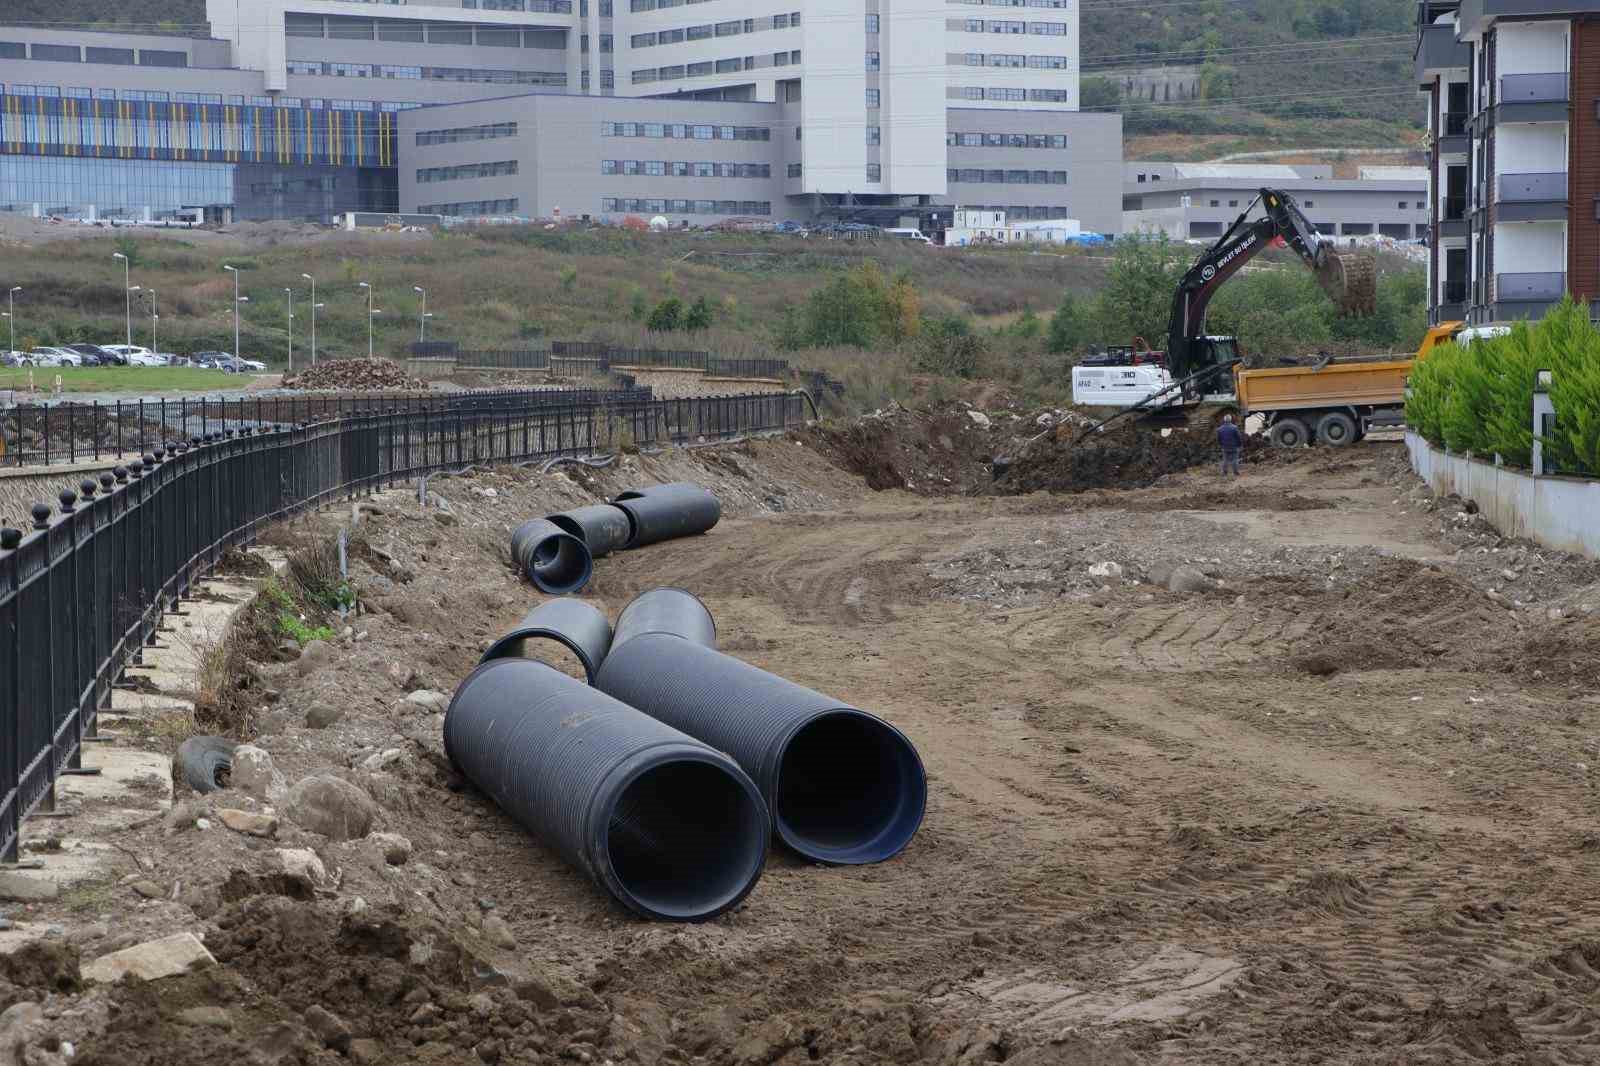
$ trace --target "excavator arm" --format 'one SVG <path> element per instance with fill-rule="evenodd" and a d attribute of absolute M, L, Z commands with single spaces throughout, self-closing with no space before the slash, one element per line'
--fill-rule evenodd
<path fill-rule="evenodd" d="M 1316 230 L 1289 194 L 1264 187 L 1220 238 L 1191 267 L 1176 289 L 1169 323 L 1168 366 L 1174 379 L 1199 377 L 1193 391 L 1204 391 L 1209 382 L 1204 372 L 1210 365 L 1219 375 L 1232 365 L 1231 353 L 1216 353 L 1204 339 L 1207 309 L 1217 290 L 1278 237 L 1299 255 L 1345 315 L 1371 315 L 1375 309 L 1375 267 L 1370 257 L 1340 257 Z M 1247 218 L 1259 203 L 1265 216 L 1252 221 Z"/>

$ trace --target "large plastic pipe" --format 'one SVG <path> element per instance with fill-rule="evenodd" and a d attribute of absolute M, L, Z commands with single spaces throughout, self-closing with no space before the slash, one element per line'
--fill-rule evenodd
<path fill-rule="evenodd" d="M 653 486 L 621 493 L 613 503 L 626 513 L 630 522 L 630 536 L 626 547 L 636 548 L 666 540 L 708 532 L 720 519 L 721 507 L 715 496 L 701 486 L 686 482 Z"/>
<path fill-rule="evenodd" d="M 617 644 L 645 633 L 665 633 L 681 637 L 707 647 L 716 647 L 716 626 L 709 609 L 694 595 L 684 590 L 671 587 L 659 587 L 647 591 L 634 598 L 620 613 L 611 643 Z"/>
<path fill-rule="evenodd" d="M 598 559 L 625 547 L 632 531 L 632 524 L 626 512 L 611 504 L 600 504 L 575 509 L 547 516 L 547 520 L 584 542 L 594 559 Z"/>
<path fill-rule="evenodd" d="M 756 782 L 772 813 L 774 830 L 781 842 L 807 859 L 830 864 L 862 864 L 888 860 L 906 847 L 920 826 L 926 806 L 926 775 L 915 748 L 901 732 L 879 718 L 692 641 L 664 633 L 645 633 L 613 645 L 594 683 L 602 691 L 732 756 Z"/>
<path fill-rule="evenodd" d="M 563 595 L 577 592 L 586 585 L 592 573 L 592 556 L 582 540 L 564 531 L 546 519 L 532 519 L 521 524 L 513 531 L 511 539 L 511 556 L 538 589 L 550 595 Z"/>
<path fill-rule="evenodd" d="M 767 855 L 770 817 L 756 787 L 729 757 L 545 664 L 527 659 L 500 658 L 479 666 L 459 686 L 447 710 L 443 731 L 446 751 L 453 765 L 520 825 L 545 842 L 627 907 L 646 917 L 682 921 L 708 920 L 736 905 L 757 884 Z"/>
<path fill-rule="evenodd" d="M 563 598 L 548 601 L 530 610 L 513 629 L 490 646 L 480 659 L 480 664 L 499 658 L 520 657 L 527 655 L 530 640 L 553 640 L 570 650 L 582 663 L 588 680 L 592 682 L 611 645 L 612 631 L 604 613 L 582 600 Z"/>

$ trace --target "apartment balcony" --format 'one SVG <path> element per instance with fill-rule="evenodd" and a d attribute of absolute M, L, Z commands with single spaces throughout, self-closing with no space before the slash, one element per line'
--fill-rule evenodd
<path fill-rule="evenodd" d="M 1496 181 L 1496 222 L 1541 221 L 1565 221 L 1568 216 L 1568 176 L 1566 172 L 1501 174 Z"/>
<path fill-rule="evenodd" d="M 1570 78 L 1565 72 L 1503 75 L 1500 79 L 1500 90 L 1496 118 L 1497 123 L 1526 122 L 1565 122 L 1568 118 L 1568 103 L 1570 95 Z"/>
<path fill-rule="evenodd" d="M 1439 156 L 1466 156 L 1470 151 L 1469 114 L 1465 112 L 1447 112 L 1441 115 L 1440 132 L 1436 142 Z"/>
<path fill-rule="evenodd" d="M 1415 75 L 1417 84 L 1427 88 L 1439 75 L 1468 69 L 1471 61 L 1470 46 L 1457 41 L 1453 28 L 1449 25 L 1425 25 L 1420 27 L 1415 54 Z"/>
<path fill-rule="evenodd" d="M 1464 321 L 1467 316 L 1468 287 L 1465 280 L 1446 280 L 1442 287 L 1442 298 L 1430 311 L 1430 325 L 1437 325 L 1442 322 L 1455 321 Z"/>
<path fill-rule="evenodd" d="M 1465 196 L 1448 196 L 1443 199 L 1437 235 L 1441 238 L 1464 238 L 1468 236 L 1468 226 Z"/>
<path fill-rule="evenodd" d="M 1562 272 L 1497 273 L 1495 280 L 1493 318 L 1497 321 L 1538 318 L 1559 302 L 1566 294 L 1566 274 Z"/>

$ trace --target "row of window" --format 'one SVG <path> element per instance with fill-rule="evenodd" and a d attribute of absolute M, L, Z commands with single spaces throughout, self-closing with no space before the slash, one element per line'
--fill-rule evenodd
<path fill-rule="evenodd" d="M 1027 34 L 1046 36 L 1066 36 L 1068 24 L 1055 22 L 1029 22 L 1018 20 L 998 20 L 966 19 L 964 27 L 966 32 L 1022 35 Z"/>
<path fill-rule="evenodd" d="M 654 10 L 664 10 L 690 4 L 709 2 L 709 0 L 631 0 L 629 9 L 633 12 L 646 12 Z"/>
<path fill-rule="evenodd" d="M 514 175 L 518 173 L 518 160 L 507 160 L 417 169 L 416 180 L 420 183 L 432 183 L 445 181 L 484 178 Z"/>
<path fill-rule="evenodd" d="M 1008 220 L 1036 219 L 1041 220 L 1061 219 L 1071 217 L 1069 208 L 1063 205 L 1051 206 L 998 205 L 990 206 L 981 206 L 973 205 L 966 209 L 970 211 L 1004 212 Z"/>
<path fill-rule="evenodd" d="M 612 69 L 603 69 L 600 78 L 602 89 L 612 89 L 615 85 L 615 75 Z M 585 68 L 581 72 L 581 88 L 586 91 L 590 88 L 591 78 L 589 69 Z"/>
<path fill-rule="evenodd" d="M 763 179 L 771 177 L 770 163 L 696 162 L 646 160 L 601 160 L 600 173 L 607 176 L 622 175 L 637 175 L 705 178 L 738 178 Z"/>
<path fill-rule="evenodd" d="M 504 11 L 546 13 L 571 13 L 572 7 L 570 0 L 461 0 L 460 6 L 464 9 L 476 9 L 488 11 Z M 609 9 L 610 3 L 606 0 L 604 7 Z M 603 10 L 601 14 L 610 14 L 608 10 Z"/>
<path fill-rule="evenodd" d="M 642 48 L 724 37 L 776 29 L 783 29 L 800 25 L 801 16 L 798 11 L 791 14 L 781 14 L 765 18 L 750 18 L 636 34 L 630 36 L 630 45 L 634 48 Z"/>
<path fill-rule="evenodd" d="M 505 122 L 467 127 L 420 131 L 415 134 L 415 142 L 417 146 L 427 146 L 516 137 L 518 133 L 518 122 Z"/>
<path fill-rule="evenodd" d="M 518 198 L 498 199 L 462 202 L 419 205 L 418 212 L 424 214 L 435 214 L 458 217 L 467 217 L 517 214 L 520 206 Z"/>
<path fill-rule="evenodd" d="M 961 99 L 1015 102 L 1042 102 L 1065 103 L 1070 102 L 1071 96 L 1070 90 L 1054 89 L 1028 89 L 1009 87 L 991 87 L 967 86 L 956 89 L 956 93 Z"/>
<path fill-rule="evenodd" d="M 1068 147 L 1068 136 L 1060 134 L 1050 135 L 1040 134 L 950 132 L 947 136 L 947 145 L 954 147 L 979 147 L 1064 149 Z"/>
<path fill-rule="evenodd" d="M 290 12 L 285 14 L 285 32 L 288 37 L 378 41 L 404 43 L 496 47 L 559 48 L 561 43 L 551 44 L 551 40 L 563 38 L 564 30 L 526 30 L 516 27 L 494 26 L 457 22 L 428 22 L 417 20 L 354 18 L 343 16 L 325 16 Z M 572 14 L 572 0 L 528 0 L 543 5 L 538 10 L 553 13 Z"/>
<path fill-rule="evenodd" d="M 614 9 L 613 0 L 600 0 L 598 7 L 598 13 L 601 18 L 611 18 L 614 14 Z M 589 12 L 589 0 L 580 0 L 580 16 L 587 18 Z"/>
<path fill-rule="evenodd" d="M 801 63 L 801 52 L 796 50 L 791 52 L 780 52 L 772 54 L 770 60 L 765 56 L 734 57 L 725 59 L 634 70 L 631 75 L 633 85 L 747 71 L 772 66 L 783 66 Z"/>
<path fill-rule="evenodd" d="M 614 50 L 614 36 L 610 34 L 599 34 L 599 50 L 601 54 L 611 54 Z M 580 43 L 580 53 L 586 54 L 590 52 L 590 34 L 581 34 Z"/>
<path fill-rule="evenodd" d="M 434 80 L 471 83 L 532 85 L 566 87 L 567 77 L 565 72 L 549 71 L 499 70 L 475 68 L 389 66 L 385 65 L 378 68 L 381 72 L 379 77 L 415 80 Z"/>
<path fill-rule="evenodd" d="M 1068 172 L 1063 170 L 979 169 L 947 169 L 947 182 L 953 184 L 1012 184 L 1063 185 L 1069 183 Z"/>
<path fill-rule="evenodd" d="M 247 96 L 231 94 L 124 89 L 120 90 L 21 84 L 11 84 L 11 95 L 23 96 L 144 102 L 210 104 L 292 109 L 378 111 L 391 112 L 420 108 L 423 104 L 412 102 L 340 100 L 316 98 Z M 0 92 L 5 91 L 5 86 L 0 85 Z"/>
<path fill-rule="evenodd" d="M 90 98 L 0 95 L 0 145 L 6 152 L 97 158 L 234 163 L 264 163 L 310 165 L 395 166 L 396 117 L 390 112 L 343 113 L 339 110 Z"/>
<path fill-rule="evenodd" d="M 949 0 L 949 2 L 976 6 L 982 6 L 986 4 L 990 6 L 1065 9 L 1070 6 L 1070 0 Z"/>
<path fill-rule="evenodd" d="M 772 213 L 770 201 L 760 201 L 608 198 L 602 198 L 601 203 L 601 213 L 736 215 L 755 215 L 766 216 Z"/>
<path fill-rule="evenodd" d="M 1038 55 L 965 53 L 965 65 L 975 67 L 1018 68 L 1063 70 L 1072 69 L 1073 63 L 1072 57 L 1061 55 Z"/>
<path fill-rule="evenodd" d="M 188 54 L 182 51 L 146 49 L 131 49 L 35 43 L 31 47 L 31 59 L 61 62 L 85 62 L 90 64 L 131 65 L 162 67 L 188 67 Z M 30 59 L 29 47 L 21 42 L 0 41 L 0 59 Z"/>
<path fill-rule="evenodd" d="M 601 122 L 601 135 L 608 137 L 636 137 L 701 140 L 771 141 L 771 131 L 769 127 L 756 127 L 675 123 Z"/>

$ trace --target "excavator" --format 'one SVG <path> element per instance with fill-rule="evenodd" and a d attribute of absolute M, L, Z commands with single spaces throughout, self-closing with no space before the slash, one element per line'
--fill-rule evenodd
<path fill-rule="evenodd" d="M 1376 261 L 1370 253 L 1343 255 L 1336 252 L 1331 241 L 1320 235 L 1288 193 L 1263 187 L 1225 233 L 1194 262 L 1179 284 L 1172 301 L 1166 351 L 1153 351 L 1137 337 L 1136 344 L 1085 357 L 1073 370 L 1074 402 L 1083 405 L 1127 408 L 1116 416 L 1161 411 L 1173 412 L 1202 405 L 1239 406 L 1235 369 L 1241 362 L 1236 338 L 1205 334 L 1207 307 L 1219 288 L 1278 238 L 1299 255 L 1344 316 L 1370 316 L 1376 312 Z M 1259 204 L 1263 215 L 1252 220 L 1249 216 Z"/>

